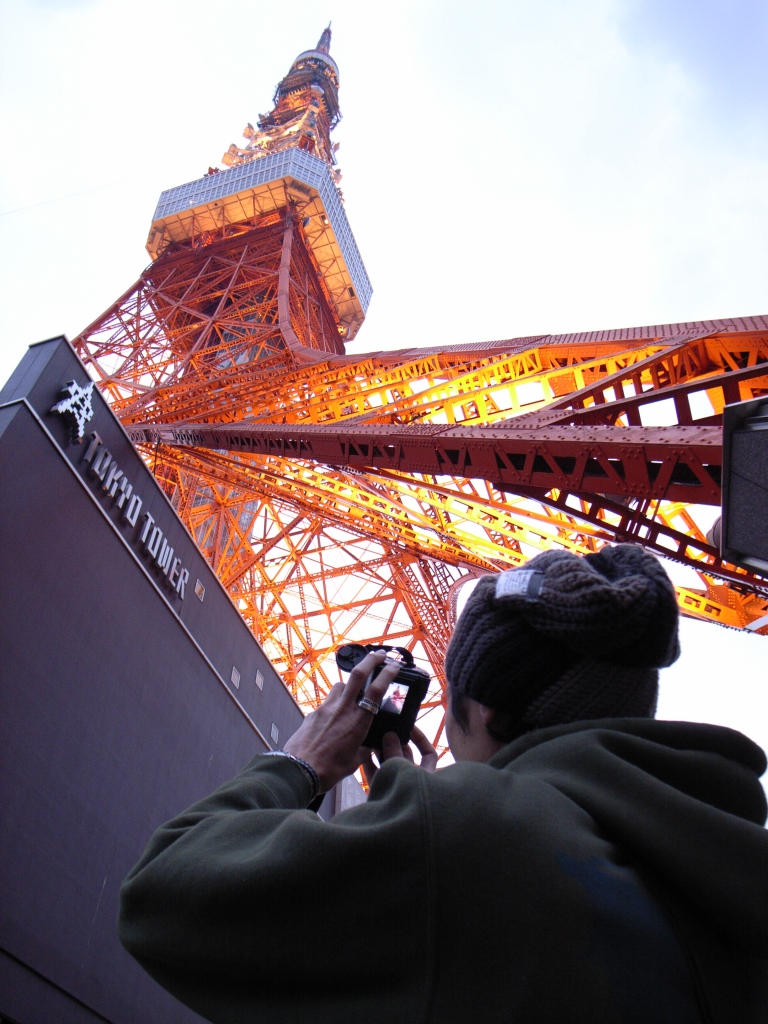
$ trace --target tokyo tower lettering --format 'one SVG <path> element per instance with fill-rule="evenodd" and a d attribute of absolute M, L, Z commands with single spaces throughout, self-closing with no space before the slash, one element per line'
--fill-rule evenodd
<path fill-rule="evenodd" d="M 93 431 L 89 445 L 82 460 L 89 465 L 89 474 L 100 482 L 102 490 L 113 499 L 116 507 L 122 510 L 122 518 L 131 528 L 136 526 L 143 502 L 97 433 Z M 185 590 L 189 577 L 189 570 L 183 566 L 179 557 L 174 557 L 174 550 L 151 514 L 145 511 L 137 542 L 150 557 L 154 566 L 161 571 L 164 583 L 176 592 L 183 601 L 185 597 Z"/>

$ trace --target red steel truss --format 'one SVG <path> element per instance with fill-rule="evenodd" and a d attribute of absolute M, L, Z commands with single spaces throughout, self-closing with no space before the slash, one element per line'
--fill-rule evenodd
<path fill-rule="evenodd" d="M 517 566 L 541 550 L 593 551 L 610 541 L 631 539 L 689 568 L 691 582 L 676 589 L 685 613 L 736 628 L 767 630 L 768 583 L 742 568 L 724 563 L 706 537 L 720 502 L 720 426 L 724 404 L 768 393 L 768 317 L 346 355 L 339 291 L 332 291 L 304 227 L 323 218 L 319 197 L 278 184 L 270 194 L 274 209 L 259 214 L 252 198 L 240 218 L 198 232 L 194 216 L 127 292 L 74 340 L 76 348 L 284 680 L 306 707 L 315 707 L 338 677 L 332 652 L 346 640 L 406 643 L 431 669 L 435 681 L 426 705 L 427 725 L 441 742 L 444 677 L 442 663 L 462 585 L 480 574 Z M 317 49 L 300 56 L 279 88 L 276 108 L 242 150 L 229 150 L 234 168 L 294 145 L 298 124 L 303 148 L 333 161 L 328 132 L 338 118 L 336 69 L 325 32 Z"/>
<path fill-rule="evenodd" d="M 620 431 L 604 426 L 550 427 L 522 430 L 500 424 L 484 427 L 446 427 L 441 425 L 293 426 L 199 424 L 193 427 L 155 426 L 129 428 L 134 441 L 166 443 L 304 460 L 336 467 L 395 471 L 407 475 L 455 476 L 485 480 L 505 491 L 537 489 L 543 496 L 552 490 L 589 493 L 608 492 L 620 499 L 636 498 L 720 505 L 721 431 L 715 427 L 627 427 Z"/>
<path fill-rule="evenodd" d="M 706 338 L 664 328 L 616 340 L 542 338 L 447 350 L 391 352 L 353 357 L 317 352 L 317 362 L 300 365 L 275 331 L 270 353 L 257 360 L 237 359 L 247 344 L 214 315 L 203 326 L 216 343 L 176 359 L 160 316 L 152 322 L 150 287 L 142 282 L 76 343 L 109 394 L 188 526 L 294 692 L 308 707 L 317 704 L 337 676 L 331 653 L 344 639 L 406 641 L 431 665 L 437 682 L 428 702 L 436 736 L 441 730 L 442 656 L 451 630 L 459 581 L 524 562 L 528 556 L 551 547 L 587 552 L 610 540 L 632 540 L 698 571 L 701 586 L 677 588 L 683 611 L 741 629 L 768 612 L 766 583 L 743 569 L 724 564 L 698 524 L 705 509 L 719 504 L 720 416 L 724 402 L 768 391 L 768 322 L 709 327 Z M 671 422 L 662 427 L 632 425 L 662 408 Z M 147 347 L 135 346 L 139 292 Z M 176 280 L 186 297 L 200 276 L 200 256 L 194 279 Z M 148 373 L 159 365 L 157 338 L 163 336 L 165 371 Z M 261 317 L 281 323 L 276 301 Z M 237 308 L 221 289 L 218 300 L 223 309 Z M 103 341 L 107 317 L 113 326 L 108 344 Z"/>

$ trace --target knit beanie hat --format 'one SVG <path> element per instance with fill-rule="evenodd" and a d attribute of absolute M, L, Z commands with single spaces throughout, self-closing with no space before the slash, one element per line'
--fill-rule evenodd
<path fill-rule="evenodd" d="M 450 688 L 488 707 L 512 714 L 514 738 L 532 729 L 604 717 L 654 717 L 658 694 L 658 668 L 672 664 L 679 655 L 677 602 L 673 586 L 659 561 L 636 545 L 619 544 L 582 557 L 566 552 L 545 552 L 530 560 L 523 568 L 480 578 L 467 602 L 448 646 L 445 667 Z"/>

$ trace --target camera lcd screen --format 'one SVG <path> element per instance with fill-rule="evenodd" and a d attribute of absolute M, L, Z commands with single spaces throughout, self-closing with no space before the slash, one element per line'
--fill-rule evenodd
<path fill-rule="evenodd" d="M 395 714 L 401 714 L 409 688 L 408 686 L 394 680 L 389 686 L 383 697 L 380 710 Z"/>

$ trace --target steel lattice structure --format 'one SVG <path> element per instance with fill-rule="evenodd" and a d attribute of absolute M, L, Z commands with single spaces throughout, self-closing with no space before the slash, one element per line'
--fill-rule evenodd
<path fill-rule="evenodd" d="M 696 570 L 701 586 L 677 589 L 684 613 L 732 627 L 749 628 L 768 614 L 768 582 L 723 561 L 704 533 L 720 500 L 721 417 L 724 404 L 768 393 L 768 317 L 349 355 L 343 345 L 360 328 L 371 289 L 344 213 L 330 132 L 338 118 L 338 69 L 329 54 L 329 29 L 315 49 L 301 54 L 277 89 L 274 110 L 244 132 L 249 143 L 224 155 L 229 168 L 162 194 L 147 244 L 154 261 L 126 293 L 74 340 L 77 349 L 285 681 L 305 707 L 315 707 L 339 675 L 330 654 L 346 639 L 407 643 L 430 667 L 436 681 L 426 706 L 438 741 L 442 732 L 443 658 L 461 585 L 474 576 L 521 564 L 540 550 L 594 551 L 607 541 L 632 540 Z"/>

